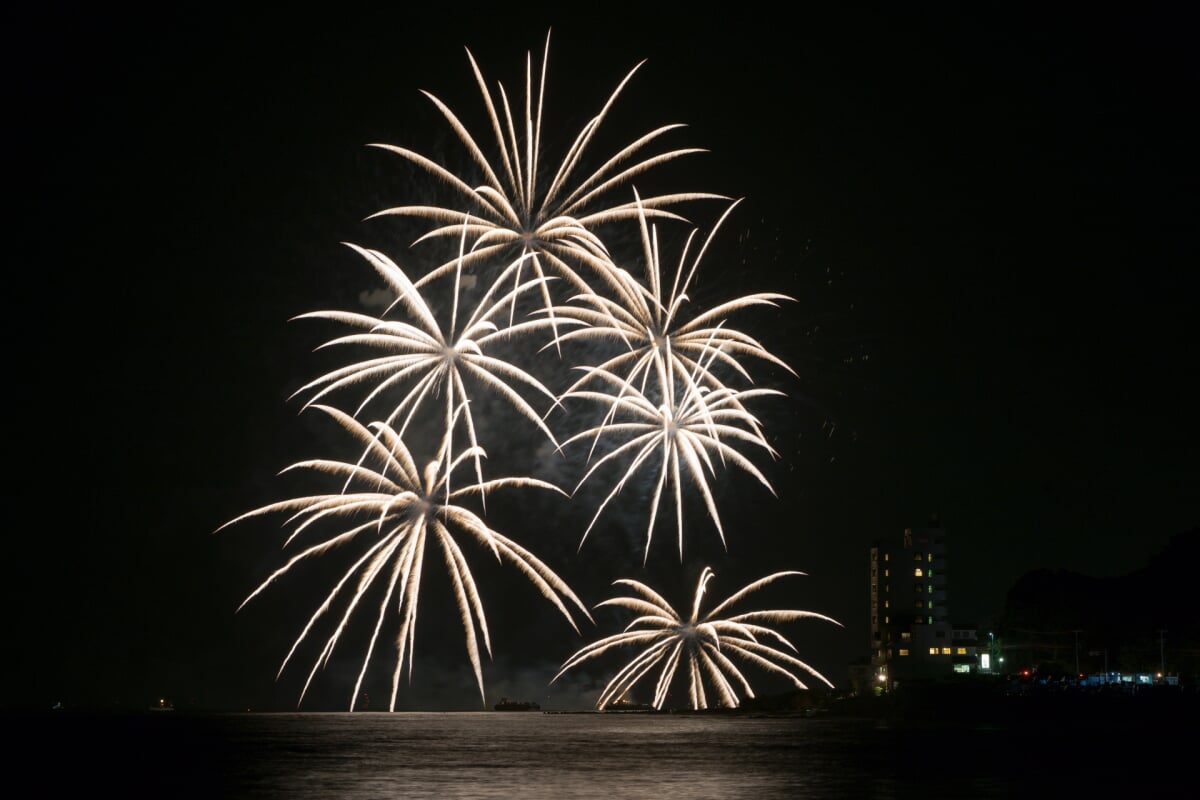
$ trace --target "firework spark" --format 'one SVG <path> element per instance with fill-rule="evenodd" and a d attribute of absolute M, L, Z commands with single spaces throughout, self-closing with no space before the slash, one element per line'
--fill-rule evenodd
<path fill-rule="evenodd" d="M 690 478 L 701 495 L 724 546 L 724 531 L 708 479 L 715 475 L 714 457 L 722 464 L 730 463 L 752 475 L 774 495 L 773 487 L 752 461 L 728 442 L 732 440 L 761 447 L 773 457 L 778 456 L 760 432 L 758 421 L 743 407 L 743 401 L 751 397 L 783 394 L 773 389 L 734 390 L 729 388 L 711 389 L 692 382 L 667 381 L 666 396 L 661 402 L 646 395 L 627 379 L 600 368 L 586 368 L 590 377 L 605 383 L 607 391 L 577 389 L 568 395 L 609 406 L 603 422 L 564 441 L 564 447 L 582 439 L 593 438 L 593 448 L 605 437 L 618 440 L 614 447 L 594 462 L 576 487 L 577 492 L 600 468 L 623 457 L 632 456 L 627 469 L 601 503 L 581 540 L 580 548 L 608 504 L 637 473 L 658 466 L 648 525 L 644 560 L 648 558 L 654 527 L 665 491 L 674 495 L 680 558 L 683 552 L 683 505 L 684 477 Z"/>
<path fill-rule="evenodd" d="M 502 397 L 557 445 L 543 418 L 514 387 L 524 385 L 556 404 L 555 394 L 517 364 L 487 354 L 488 345 L 526 335 L 551 323 L 543 318 L 499 327 L 493 320 L 513 298 L 546 283 L 545 277 L 526 281 L 497 297 L 498 281 L 484 295 L 472 313 L 460 324 L 458 313 L 462 250 L 454 283 L 450 319 L 445 332 L 425 298 L 392 260 L 380 252 L 349 244 L 374 267 L 397 296 L 391 307 L 402 305 L 416 322 L 392 321 L 356 313 L 333 311 L 310 312 L 299 317 L 327 319 L 361 329 L 365 332 L 338 337 L 322 346 L 357 345 L 384 351 L 383 355 L 336 369 L 304 385 L 296 394 L 319 389 L 306 403 L 310 406 L 333 392 L 364 382 L 376 382 L 354 413 L 358 417 L 370 403 L 403 385 L 411 387 L 389 406 L 384 422 L 393 427 L 403 418 L 395 433 L 402 439 L 424 400 L 444 394 L 443 426 L 450 443 L 456 407 L 463 410 L 461 415 L 474 456 L 476 481 L 483 482 L 477 427 L 467 387 L 473 381 Z M 454 456 L 452 445 L 444 448 L 446 463 Z M 503 271 L 502 277 L 520 269 L 516 262 Z"/>
<path fill-rule="evenodd" d="M 381 422 L 365 427 L 352 417 L 330 406 L 313 406 L 329 414 L 364 447 L 373 467 L 330 460 L 302 461 L 284 470 L 309 469 L 344 480 L 358 491 L 307 496 L 269 504 L 222 525 L 283 511 L 295 527 L 286 544 L 314 531 L 318 522 L 342 522 L 337 533 L 308 545 L 268 577 L 243 602 L 243 606 L 299 562 L 354 542 L 363 549 L 313 614 L 281 664 L 280 675 L 299 647 L 339 597 L 345 598 L 345 608 L 308 675 L 300 697 L 301 703 L 317 670 L 327 664 L 352 615 L 374 587 L 382 592 L 376 620 L 351 699 L 351 711 L 390 609 L 396 607 L 399 618 L 390 708 L 394 709 L 399 682 L 406 660 L 411 681 L 419 594 L 427 545 L 436 541 L 450 575 L 472 665 L 483 702 L 484 692 L 480 660 L 479 637 L 490 658 L 491 646 L 483 605 L 466 559 L 452 531 L 456 530 L 489 549 L 498 561 L 512 562 L 579 632 L 564 598 L 572 603 L 590 620 L 586 606 L 550 568 L 515 542 L 488 527 L 477 514 L 458 504 L 459 499 L 504 487 L 559 489 L 542 481 L 523 477 L 489 480 L 451 491 L 448 486 L 450 472 L 478 449 L 468 448 L 451 461 L 447 458 L 448 441 L 443 441 L 442 450 L 421 474 L 405 444 L 391 427 Z"/>
<path fill-rule="evenodd" d="M 733 299 L 699 312 L 689 320 L 681 321 L 682 312 L 689 300 L 687 292 L 716 233 L 740 201 L 731 204 L 711 230 L 689 265 L 689 252 L 698 231 L 692 229 L 681 253 L 669 296 L 665 298 L 657 226 L 648 225 L 647 214 L 635 192 L 648 287 L 637 282 L 627 271 L 619 268 L 616 298 L 585 292 L 572 299 L 585 305 L 560 307 L 558 314 L 587 325 L 561 335 L 560 340 L 598 341 L 619 346 L 619 353 L 598 366 L 602 369 L 625 375 L 630 383 L 639 383 L 642 391 L 647 391 L 647 382 L 653 375 L 660 388 L 677 379 L 692 387 L 723 388 L 713 366 L 727 367 L 747 381 L 752 382 L 739 357 L 756 357 L 796 373 L 751 336 L 725 325 L 728 316 L 755 306 L 775 306 L 793 298 L 777 293 L 757 293 Z M 593 377 L 590 372 L 567 390 L 572 392 Z"/>
<path fill-rule="evenodd" d="M 687 620 L 651 588 L 633 579 L 620 579 L 613 583 L 629 588 L 633 596 L 617 596 L 597 605 L 623 607 L 639 615 L 622 632 L 589 644 L 570 657 L 552 681 L 579 664 L 619 646 L 637 646 L 645 648 L 612 677 L 596 704 L 599 710 L 622 698 L 642 679 L 660 665 L 652 706 L 661 710 L 679 668 L 684 663 L 691 709 L 709 708 L 705 679 L 715 692 L 717 705 L 733 708 L 740 704 L 737 685 L 748 699 L 754 697 L 752 687 L 733 659 L 788 678 L 799 690 L 808 688 L 796 672 L 806 673 L 832 688 L 832 684 L 813 668 L 793 655 L 797 649 L 781 633 L 761 623 L 777 623 L 813 618 L 841 625 L 831 618 L 815 612 L 795 610 L 758 610 L 721 618 L 722 614 L 748 595 L 786 576 L 806 574 L 784 570 L 750 583 L 701 617 L 700 607 L 713 571 L 706 566 L 700 577 Z"/>
<path fill-rule="evenodd" d="M 376 144 L 414 165 L 453 197 L 444 205 L 401 205 L 372 214 L 415 220 L 424 230 L 412 245 L 459 236 L 457 257 L 409 277 L 384 253 L 351 244 L 396 294 L 394 304 L 378 317 L 346 311 L 316 311 L 299 317 L 328 320 L 351 330 L 321 345 L 361 348 L 369 355 L 312 379 L 295 394 L 308 396 L 304 407 L 326 412 L 364 448 L 356 463 L 316 459 L 291 465 L 341 481 L 340 491 L 269 503 L 226 524 L 282 512 L 293 529 L 285 544 L 302 547 L 248 595 L 243 605 L 302 562 L 354 544 L 359 550 L 298 635 L 280 668 L 281 673 L 320 624 L 331 629 L 300 692 L 302 702 L 318 670 L 327 664 L 358 608 L 381 598 L 350 705 L 352 710 L 378 643 L 394 635 L 396 651 L 390 707 L 394 709 L 401 673 L 412 677 L 418 598 L 427 546 L 440 551 L 447 567 L 481 699 L 484 693 L 479 653 L 492 650 L 482 601 L 456 536 L 472 539 L 521 571 L 574 627 L 571 604 L 590 620 L 586 606 L 550 568 L 517 543 L 493 530 L 462 502 L 500 488 L 563 490 L 533 477 L 484 478 L 480 397 L 496 394 L 560 450 L 590 438 L 588 465 L 575 491 L 613 468 L 619 473 L 583 534 L 580 548 L 611 501 L 629 482 L 648 474 L 654 482 L 644 559 L 648 556 L 657 517 L 672 497 L 682 561 L 684 492 L 698 491 L 724 545 L 725 534 L 710 483 L 719 466 L 744 470 L 774 493 L 767 479 L 742 450 L 757 447 L 776 457 L 746 401 L 783 392 L 754 386 L 743 360 L 756 359 L 793 371 L 754 338 L 728 324 L 731 315 L 792 299 L 777 293 L 754 293 L 693 312 L 688 292 L 715 234 L 740 201 L 733 201 L 703 240 L 691 230 L 667 290 L 659 251 L 658 224 L 687 222 L 674 208 L 692 201 L 730 198 L 703 192 L 664 193 L 613 203 L 614 192 L 655 167 L 703 150 L 661 147 L 664 137 L 682 125 L 665 124 L 633 140 L 593 170 L 589 146 L 640 63 L 626 74 L 595 116 L 582 127 L 555 168 L 542 157 L 548 37 L 536 77 L 532 54 L 526 53 L 523 99 L 514 106 L 502 83 L 493 94 L 469 49 L 467 55 L 486 113 L 496 161 L 444 102 L 425 91 L 470 157 L 463 175 L 407 148 Z M 776 573 L 743 589 L 702 620 L 696 616 L 711 570 L 705 568 L 688 623 L 642 583 L 620 580 L 638 595 L 605 601 L 645 613 L 624 633 L 584 648 L 565 664 L 564 670 L 620 644 L 648 644 L 649 648 L 613 680 L 600 705 L 623 693 L 665 658 L 655 702 L 659 707 L 682 656 L 688 655 L 693 707 L 705 707 L 704 674 L 715 687 L 721 704 L 736 705 L 735 681 L 752 694 L 730 655 L 793 678 L 797 669 L 822 677 L 774 644 L 795 648 L 761 623 L 823 616 L 799 611 L 752 612 L 720 621 L 715 616 L 750 592 L 792 572 Z M 559 348 L 572 341 L 605 349 L 577 380 L 546 381 L 568 389 L 556 394 L 529 371 L 539 347 L 501 356 L 534 336 Z M 534 404 L 541 397 L 554 409 L 567 400 L 599 404 L 603 420 L 558 442 Z M 637 221 L 646 281 L 619 266 L 600 232 Z M 419 430 L 442 436 L 435 458 L 420 472 L 404 437 Z M 473 465 L 474 481 L 455 489 L 450 477 L 467 461 Z M 453 278 L 449 303 L 431 301 L 435 281 Z M 466 310 L 467 273 L 479 281 L 480 300 Z M 356 389 L 351 413 L 326 405 Z M 518 320 L 517 307 L 538 313 Z"/>
<path fill-rule="evenodd" d="M 452 190 L 458 205 L 404 205 L 382 210 L 372 216 L 394 215 L 419 219 L 435 225 L 416 241 L 452 236 L 467 212 L 472 217 L 469 227 L 472 245 L 466 265 L 508 263 L 528 257 L 530 269 L 540 278 L 551 272 L 567 280 L 577 291 L 590 291 L 589 284 L 574 267 L 582 264 L 605 282 L 611 282 L 613 266 L 606 247 L 594 231 L 600 224 L 633 218 L 641 212 L 660 219 L 683 219 L 666 208 L 692 200 L 725 199 L 722 195 L 694 192 L 655 195 L 643 201 L 644 213 L 632 202 L 609 204 L 604 199 L 612 190 L 659 165 L 703 150 L 699 148 L 677 148 L 655 153 L 651 149 L 660 138 L 683 125 L 668 123 L 632 141 L 589 174 L 582 174 L 585 153 L 619 95 L 644 62 L 631 69 L 608 98 L 601 110 L 582 127 L 557 168 L 547 169 L 542 165 L 543 118 L 550 37 L 548 33 L 535 89 L 532 53 L 526 53 L 523 114 L 515 113 L 503 84 L 497 84 L 498 97 L 493 95 L 470 49 L 466 51 L 488 118 L 499 159 L 496 167 L 486 158 L 483 148 L 451 109 L 433 94 L 423 92 L 447 121 L 484 179 L 477 187 L 445 167 L 409 149 L 388 144 L 372 144 L 403 157 Z M 453 262 L 445 262 L 417 281 L 418 286 L 453 269 Z M 547 286 L 541 285 L 544 307 L 552 312 L 553 306 Z"/>

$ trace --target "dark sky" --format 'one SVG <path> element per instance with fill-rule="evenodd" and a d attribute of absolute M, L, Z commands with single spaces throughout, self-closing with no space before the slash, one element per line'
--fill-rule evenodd
<path fill-rule="evenodd" d="M 591 511 L 497 503 L 496 524 L 550 561 L 590 604 L 607 598 L 609 580 L 634 576 L 673 591 L 690 587 L 705 563 L 717 570 L 716 596 L 779 568 L 807 571 L 772 599 L 839 618 L 845 625 L 788 627 L 803 656 L 842 686 L 847 662 L 867 653 L 867 547 L 938 514 L 949 535 L 951 614 L 961 625 L 985 621 L 1000 612 L 1008 586 L 1030 568 L 1061 567 L 1099 576 L 1128 573 L 1200 520 L 1195 385 L 1197 58 L 1182 14 L 1151 8 L 1073 16 L 1000 4 L 956 11 L 770 13 L 740 3 L 719 12 L 424 9 L 357 16 L 336 8 L 283 14 L 174 10 L 149 14 L 52 6 L 8 20 L 10 237 L 19 244 L 9 268 L 9 615 L 4 705 L 140 704 L 160 695 L 211 707 L 292 708 L 308 664 L 274 681 L 275 669 L 326 585 L 319 574 L 278 586 L 238 615 L 233 609 L 281 560 L 282 531 L 268 523 L 212 533 L 226 521 L 289 491 L 276 472 L 298 459 L 326 455 L 331 429 L 287 397 L 318 374 L 321 330 L 288 319 L 309 310 L 352 307 L 377 282 L 344 240 L 406 256 L 394 227 L 366 215 L 433 192 L 370 142 L 399 144 L 436 158 L 456 158 L 453 137 L 419 90 L 430 90 L 473 121 L 481 110 L 463 47 L 517 95 L 525 51 L 539 52 L 551 27 L 547 145 L 561 147 L 640 59 L 647 59 L 604 124 L 616 143 L 663 123 L 689 124 L 673 142 L 710 150 L 662 172 L 671 187 L 745 197 L 702 266 L 697 298 L 718 300 L 756 291 L 782 291 L 797 302 L 739 321 L 800 374 L 757 373 L 788 396 L 759 407 L 779 461 L 759 459 L 779 497 L 738 476 L 718 479 L 727 553 L 701 512 L 691 516 L 682 565 L 664 534 L 641 573 L 639 528 L 607 527 L 575 554 Z M 614 624 L 578 637 L 510 570 L 481 570 L 496 653 L 486 672 L 489 700 L 504 694 L 578 707 L 602 671 L 547 690 L 544 679 L 574 650 Z M 433 580 L 422 606 L 416 675 L 404 708 L 478 707 L 448 592 Z M 360 643 L 347 641 L 306 708 L 343 708 Z"/>

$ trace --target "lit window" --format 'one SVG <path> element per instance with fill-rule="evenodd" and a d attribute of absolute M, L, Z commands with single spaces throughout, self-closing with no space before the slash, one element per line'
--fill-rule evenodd
<path fill-rule="evenodd" d="M 907 657 L 909 654 L 909 650 L 905 648 L 901 648 L 900 650 L 899 648 L 899 655 L 902 657 Z"/>
<path fill-rule="evenodd" d="M 903 631 L 901 634 L 901 641 L 909 641 L 911 638 L 911 632 Z"/>
<path fill-rule="evenodd" d="M 932 593 L 933 589 L 932 584 L 928 584 L 927 589 L 928 593 Z"/>
<path fill-rule="evenodd" d="M 933 607 L 933 603 L 930 599 L 930 601 L 927 601 L 927 607 L 928 609 L 932 609 Z"/>
<path fill-rule="evenodd" d="M 890 607 L 890 601 L 885 599 L 884 604 L 885 609 Z"/>
<path fill-rule="evenodd" d="M 923 577 L 923 573 L 922 569 L 918 567 L 914 571 L 914 577 Z"/>
<path fill-rule="evenodd" d="M 884 575 L 885 577 L 889 577 L 890 575 L 890 571 L 887 569 L 884 570 Z"/>
<path fill-rule="evenodd" d="M 890 557 L 890 554 L 886 553 L 884 555 L 884 561 L 888 561 Z"/>
<path fill-rule="evenodd" d="M 936 647 L 930 647 L 929 650 L 929 654 L 932 655 L 937 655 L 938 653 L 938 648 Z"/>
<path fill-rule="evenodd" d="M 933 618 L 932 616 L 928 616 L 927 620 L 928 624 L 932 624 L 933 622 Z"/>
<path fill-rule="evenodd" d="M 927 576 L 931 577 L 935 574 L 932 568 L 928 568 L 930 569 L 927 569 Z"/>
<path fill-rule="evenodd" d="M 919 553 L 915 553 L 914 556 L 914 561 L 920 561 L 921 559 L 921 554 Z"/>
<path fill-rule="evenodd" d="M 955 664 L 953 666 L 954 672 L 959 673 L 970 673 L 970 664 Z"/>
<path fill-rule="evenodd" d="M 928 562 L 932 562 L 932 553 L 927 553 L 926 556 L 926 561 Z"/>
<path fill-rule="evenodd" d="M 941 650 L 941 654 L 944 655 L 950 655 L 951 653 L 951 648 L 949 647 L 942 647 Z"/>
<path fill-rule="evenodd" d="M 956 648 L 956 655 L 966 655 L 967 651 L 966 647 L 961 647 L 961 646 Z"/>
<path fill-rule="evenodd" d="M 890 618 L 889 616 L 885 616 L 884 619 L 884 624 L 890 624 Z"/>

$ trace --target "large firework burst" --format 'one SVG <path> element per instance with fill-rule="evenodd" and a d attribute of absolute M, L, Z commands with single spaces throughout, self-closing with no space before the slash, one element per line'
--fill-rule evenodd
<path fill-rule="evenodd" d="M 469 48 L 466 53 L 489 120 L 497 159 L 491 162 L 483 147 L 450 108 L 432 93 L 424 92 L 451 127 L 484 180 L 480 186 L 413 150 L 389 144 L 374 145 L 401 156 L 450 189 L 455 201 L 448 205 L 401 205 L 377 212 L 374 216 L 396 215 L 420 219 L 434 225 L 418 241 L 452 236 L 467 214 L 472 248 L 466 266 L 508 264 L 529 255 L 528 264 L 538 277 L 556 273 L 579 291 L 589 291 L 591 283 L 576 268 L 582 266 L 606 283 L 612 281 L 612 263 L 605 245 L 595 232 L 598 225 L 635 217 L 639 212 L 634 202 L 608 203 L 610 192 L 656 166 L 704 150 L 696 148 L 653 149 L 664 135 L 683 125 L 665 124 L 635 139 L 588 173 L 584 168 L 585 154 L 616 100 L 643 62 L 628 72 L 597 113 L 580 130 L 557 167 L 547 168 L 543 161 L 543 120 L 550 37 L 548 32 L 536 86 L 532 53 L 526 53 L 524 102 L 515 110 L 502 83 L 494 96 Z M 658 194 L 641 202 L 645 213 L 657 219 L 683 219 L 667 208 L 687 201 L 720 198 L 724 196 L 700 192 Z M 417 281 L 418 285 L 453 270 L 454 262 L 445 262 Z M 548 288 L 542 284 L 544 307 L 550 311 L 553 306 Z"/>
<path fill-rule="evenodd" d="M 340 481 L 340 490 L 267 504 L 226 524 L 282 512 L 294 528 L 286 545 L 306 543 L 247 597 L 247 602 L 303 561 L 359 549 L 295 640 L 279 673 L 319 627 L 329 632 L 303 686 L 301 701 L 361 607 L 380 600 L 350 706 L 352 710 L 377 645 L 393 636 L 396 649 L 391 708 L 405 664 L 411 680 L 419 593 L 427 548 L 442 552 L 482 700 L 481 653 L 492 649 L 482 602 L 457 538 L 470 538 L 519 569 L 574 626 L 570 605 L 589 613 L 569 587 L 534 554 L 491 528 L 463 502 L 473 498 L 482 507 L 493 488 L 561 490 L 535 477 L 484 478 L 486 430 L 503 434 L 482 399 L 495 396 L 564 453 L 588 439 L 592 444 L 576 490 L 608 473 L 616 476 L 579 541 L 581 546 L 620 490 L 645 476 L 653 483 L 644 560 L 662 507 L 673 505 L 682 561 L 684 496 L 697 491 L 721 539 L 726 538 L 711 483 L 720 468 L 740 469 L 774 490 L 744 450 L 759 448 L 776 457 L 747 401 L 782 391 L 756 387 L 744 362 L 758 360 L 792 370 L 753 337 L 730 324 L 730 316 L 792 299 L 765 291 L 697 309 L 688 294 L 713 238 L 740 201 L 732 202 L 704 238 L 690 231 L 672 278 L 665 279 L 657 226 L 687 222 L 674 208 L 691 201 L 730 198 L 703 192 L 658 193 L 618 203 L 613 196 L 648 170 L 702 150 L 661 146 L 665 136 L 682 125 L 663 124 L 597 162 L 590 153 L 598 130 L 641 63 L 630 70 L 573 139 L 557 167 L 542 156 L 548 37 L 539 67 L 526 55 L 523 98 L 514 105 L 502 84 L 492 93 L 469 49 L 467 55 L 486 113 L 491 136 L 478 140 L 444 102 L 425 91 L 470 158 L 461 173 L 401 146 L 376 144 L 415 165 L 450 197 L 444 204 L 400 205 L 373 214 L 412 219 L 424 230 L 413 244 L 458 238 L 458 257 L 408 274 L 381 251 L 350 244 L 386 282 L 396 299 L 380 316 L 348 311 L 316 311 L 300 317 L 328 320 L 351 330 L 324 343 L 369 354 L 326 372 L 299 389 L 308 407 L 328 414 L 363 447 L 358 461 L 313 460 L 291 465 Z M 641 596 L 602 603 L 656 611 L 636 621 L 626 635 L 611 637 L 576 653 L 564 669 L 617 645 L 637 642 L 658 624 L 667 644 L 655 644 L 613 680 L 606 703 L 665 657 L 657 705 L 685 653 L 691 670 L 693 706 L 705 707 L 702 673 L 711 676 L 722 704 L 734 704 L 733 680 L 750 687 L 729 660 L 730 654 L 787 675 L 812 669 L 760 638 L 788 645 L 779 635 L 757 623 L 822 615 L 790 611 L 755 612 L 721 621 L 714 616 L 750 591 L 791 573 L 777 573 L 742 590 L 702 621 L 696 616 L 711 570 L 704 570 L 689 623 L 640 582 L 620 580 Z M 601 413 L 559 443 L 535 405 L 542 398 L 552 409 L 565 401 L 596 404 Z M 614 224 L 637 224 L 645 279 L 620 266 L 631 262 L 602 239 Z M 596 356 L 580 367 L 559 359 L 536 365 L 539 349 L 584 344 Z M 417 448 L 405 440 L 419 430 L 441 443 Z M 420 471 L 410 450 L 437 453 Z M 473 479 L 460 487 L 456 469 L 473 464 Z M 351 398 L 352 414 L 326 404 Z M 442 279 L 452 279 L 450 295 L 441 294 Z M 583 373 L 573 384 L 567 370 L 574 366 Z"/>
<path fill-rule="evenodd" d="M 751 397 L 782 394 L 772 389 L 735 390 L 730 388 L 710 389 L 694 382 L 667 381 L 665 397 L 649 397 L 626 379 L 600 368 L 588 368 L 589 375 L 603 383 L 603 390 L 577 389 L 567 396 L 593 401 L 609 407 L 602 422 L 565 440 L 564 447 L 582 440 L 612 440 L 616 443 L 588 469 L 578 486 L 588 482 L 601 468 L 627 457 L 629 464 L 600 505 L 581 540 L 580 548 L 605 508 L 632 478 L 643 472 L 656 472 L 655 486 L 650 506 L 644 561 L 648 556 L 657 516 L 665 494 L 673 495 L 680 559 L 683 552 L 683 516 L 685 480 L 699 492 L 724 545 L 724 532 L 710 483 L 718 465 L 734 465 L 753 476 L 774 495 L 773 488 L 758 467 L 729 442 L 754 445 L 767 451 L 773 458 L 777 455 L 759 430 L 758 421 L 744 408 L 743 401 Z"/>
<path fill-rule="evenodd" d="M 543 481 L 521 477 L 491 480 L 452 490 L 448 486 L 450 472 L 477 449 L 469 447 L 450 462 L 443 451 L 421 472 L 405 444 L 391 427 L 381 422 L 365 427 L 352 417 L 329 406 L 313 406 L 329 414 L 365 448 L 367 465 L 315 459 L 291 465 L 287 470 L 310 469 L 345 481 L 349 488 L 337 493 L 306 496 L 272 503 L 238 517 L 226 525 L 262 515 L 284 512 L 295 527 L 286 544 L 308 535 L 316 538 L 275 571 L 246 598 L 243 605 L 303 560 L 356 543 L 362 551 L 329 592 L 301 632 L 280 667 L 280 675 L 300 645 L 339 599 L 345 606 L 311 670 L 300 695 L 301 702 L 317 670 L 328 662 L 353 613 L 375 588 L 381 595 L 375 622 L 351 700 L 351 711 L 390 610 L 397 609 L 398 625 L 392 636 L 397 653 L 389 708 L 394 709 L 399 682 L 406 660 L 411 680 L 419 595 L 427 547 L 434 546 L 441 552 L 452 584 L 482 702 L 484 693 L 480 660 L 479 637 L 490 657 L 491 643 L 483 607 L 471 570 L 454 534 L 455 530 L 487 548 L 499 560 L 514 564 L 579 632 L 564 599 L 571 602 L 590 620 L 586 606 L 550 568 L 514 541 L 489 528 L 478 514 L 457 503 L 464 498 L 504 487 L 557 489 Z M 334 535 L 317 534 L 323 522 L 336 523 Z"/>
<path fill-rule="evenodd" d="M 384 354 L 335 369 L 303 386 L 296 394 L 318 389 L 307 402 L 309 406 L 335 391 L 366 382 L 375 385 L 354 411 L 357 417 L 373 400 L 387 399 L 385 421 L 401 439 L 426 398 L 444 395 L 442 422 L 448 443 L 443 452 L 447 461 L 453 456 L 452 437 L 457 408 L 465 426 L 470 448 L 480 448 L 469 388 L 474 383 L 506 400 L 554 443 L 556 439 L 539 414 L 516 388 L 532 389 L 554 404 L 555 395 L 533 376 L 513 362 L 488 354 L 487 349 L 494 343 L 526 335 L 550 324 L 545 317 L 500 327 L 493 321 L 514 298 L 546 282 L 544 278 L 526 281 L 497 296 L 500 281 L 487 290 L 470 315 L 460 321 L 458 308 L 461 272 L 456 272 L 449 320 L 442 326 L 426 299 L 391 259 L 377 251 L 349 245 L 372 265 L 397 296 L 392 306 L 402 306 L 414 321 L 393 320 L 340 311 L 309 312 L 297 318 L 326 318 L 364 331 L 333 339 L 322 346 L 359 345 Z M 483 482 L 480 451 L 474 456 L 476 481 Z M 502 276 L 519 270 L 519 263 L 509 264 Z"/>

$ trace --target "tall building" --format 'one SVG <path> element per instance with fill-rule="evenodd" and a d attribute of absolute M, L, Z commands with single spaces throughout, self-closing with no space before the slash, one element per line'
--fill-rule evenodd
<path fill-rule="evenodd" d="M 875 542 L 870 552 L 871 663 L 879 683 L 892 689 L 905 681 L 945 676 L 954 672 L 956 643 L 947 605 L 946 532 L 935 517 L 927 528 L 905 529 L 902 536 Z"/>

